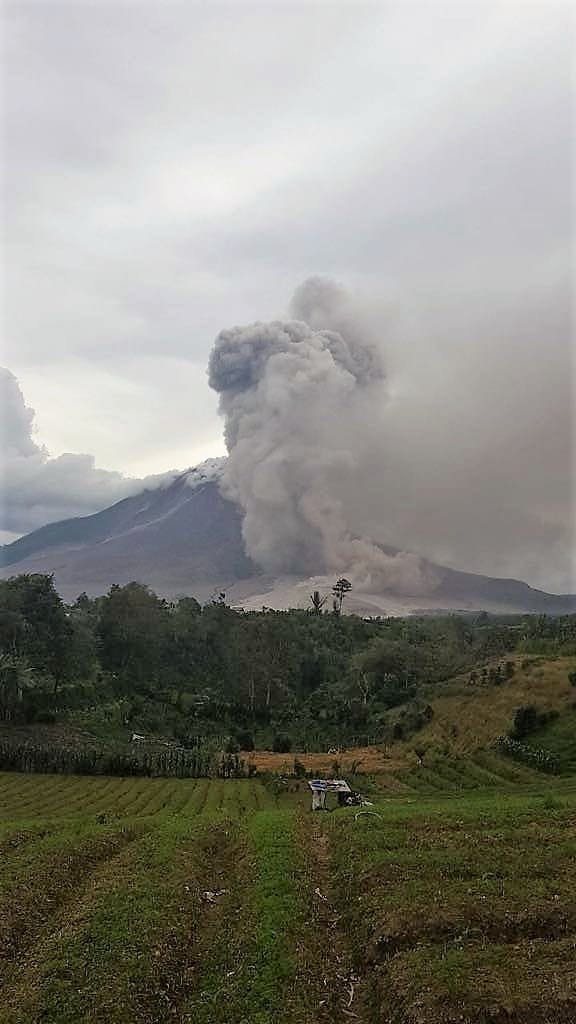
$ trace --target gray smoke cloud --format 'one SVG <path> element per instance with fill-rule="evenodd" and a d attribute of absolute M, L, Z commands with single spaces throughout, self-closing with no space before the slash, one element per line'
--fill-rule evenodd
<path fill-rule="evenodd" d="M 323 278 L 311 278 L 298 288 L 289 309 L 294 319 L 224 329 L 217 337 L 209 362 L 209 385 L 219 393 L 229 455 L 221 485 L 226 496 L 240 504 L 244 511 L 243 531 L 247 552 L 265 571 L 296 573 L 344 573 L 358 590 L 388 590 L 416 595 L 434 588 L 434 574 L 421 558 L 405 551 L 390 555 L 366 538 L 355 536 L 349 529 L 340 496 L 343 481 L 351 476 L 362 446 L 363 426 L 385 396 L 386 381 L 380 346 L 341 287 Z"/>
<path fill-rule="evenodd" d="M 2 470 L 2 496 L 0 502 L 0 533 L 2 542 L 9 542 L 22 534 L 54 521 L 78 515 L 86 515 L 104 508 L 147 487 L 158 486 L 173 477 L 173 472 L 143 479 L 126 477 L 121 473 L 98 468 L 92 454 L 67 453 L 54 457 L 34 439 L 34 410 L 26 405 L 18 380 L 8 369 L 0 367 L 0 407 L 2 411 L 0 422 L 3 453 Z"/>

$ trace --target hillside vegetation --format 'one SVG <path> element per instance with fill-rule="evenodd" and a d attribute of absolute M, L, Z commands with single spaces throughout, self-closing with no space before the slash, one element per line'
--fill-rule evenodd
<path fill-rule="evenodd" d="M 459 756 L 481 750 L 509 732 L 517 746 L 503 751 L 529 762 L 540 733 L 544 750 L 547 736 L 562 747 L 562 764 L 570 764 L 569 729 L 562 726 L 576 696 L 576 617 L 491 617 L 487 615 L 365 619 L 336 612 L 325 613 L 312 594 L 310 611 L 239 612 L 227 606 L 224 594 L 203 606 L 189 596 L 170 604 L 139 583 L 113 588 L 105 597 L 90 599 L 82 594 L 72 606 L 63 605 L 50 576 L 27 575 L 0 582 L 0 766 L 29 768 L 31 743 L 43 748 L 36 766 L 45 770 L 60 770 L 55 750 L 67 748 L 61 770 L 146 774 L 200 775 L 213 773 L 216 754 L 232 758 L 258 750 L 274 750 L 284 761 L 291 752 L 375 748 L 377 760 L 406 763 L 449 754 Z M 372 755 L 363 754 L 366 771 L 380 768 Z M 519 710 L 525 716 L 521 737 L 513 720 Z M 229 761 L 218 770 L 234 775 L 236 762 Z M 13 756 L 7 742 L 28 748 Z"/>
<path fill-rule="evenodd" d="M 566 722 L 572 716 L 576 700 L 576 689 L 570 682 L 570 674 L 576 670 L 576 657 L 558 657 L 554 659 L 533 656 L 517 655 L 510 659 L 514 669 L 512 676 L 498 685 L 487 686 L 482 684 L 480 672 L 476 672 L 477 679 L 471 683 L 470 674 L 459 676 L 438 687 L 430 696 L 433 715 L 429 723 L 425 724 L 418 734 L 418 745 L 440 750 L 447 747 L 458 754 L 470 753 L 485 747 L 510 729 L 515 712 L 521 706 L 534 705 L 543 711 L 558 711 Z"/>
<path fill-rule="evenodd" d="M 236 612 L 220 597 L 203 607 L 189 598 L 169 605 L 140 584 L 114 588 L 107 597 L 63 605 L 49 576 L 25 576 L 0 584 L 0 765 L 11 770 L 0 773 L 0 1024 L 277 1024 L 325 1024 L 347 1020 L 375 1024 L 567 1024 L 576 1019 L 574 864 L 576 853 L 576 785 L 573 723 L 576 717 L 576 619 L 449 617 L 365 621 L 345 614 Z M 371 804 L 311 814 L 307 772 L 346 778 Z"/>

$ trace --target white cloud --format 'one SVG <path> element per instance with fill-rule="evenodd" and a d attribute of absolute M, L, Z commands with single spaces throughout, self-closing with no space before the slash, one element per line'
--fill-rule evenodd
<path fill-rule="evenodd" d="M 5 5 L 6 46 L 5 270 L 7 363 L 15 371 L 37 412 L 40 435 L 52 452 L 90 451 L 99 464 L 140 475 L 221 452 L 220 427 L 204 371 L 213 339 L 223 326 L 282 316 L 293 288 L 309 274 L 330 274 L 363 293 L 374 307 L 385 307 L 391 423 L 376 444 L 362 515 L 372 529 L 462 567 L 515 573 L 543 585 L 565 588 L 570 580 L 572 346 L 573 166 L 572 13 L 564 2 L 242 5 L 47 2 Z M 451 489 L 456 474 L 463 484 L 457 501 Z M 57 470 L 69 478 L 70 462 Z"/>
<path fill-rule="evenodd" d="M 3 409 L 2 438 L 5 454 L 2 470 L 2 501 L 0 505 L 0 530 L 6 534 L 8 540 L 48 523 L 73 516 L 86 515 L 110 505 L 148 486 L 158 485 L 174 474 L 170 473 L 147 479 L 128 478 L 120 473 L 97 468 L 93 455 L 66 453 L 53 458 L 33 438 L 34 411 L 26 406 L 17 380 L 10 371 L 0 367 L 0 405 Z"/>

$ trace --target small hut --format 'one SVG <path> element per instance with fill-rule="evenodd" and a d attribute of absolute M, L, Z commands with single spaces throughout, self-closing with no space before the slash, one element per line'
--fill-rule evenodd
<path fill-rule="evenodd" d="M 318 779 L 308 780 L 309 787 L 312 792 L 312 810 L 325 810 L 327 798 L 329 794 L 338 794 L 338 804 L 352 802 L 355 795 L 346 780 Z"/>

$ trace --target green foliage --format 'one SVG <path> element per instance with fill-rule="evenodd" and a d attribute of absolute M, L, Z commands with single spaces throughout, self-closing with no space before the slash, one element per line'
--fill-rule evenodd
<path fill-rule="evenodd" d="M 297 849 L 292 815 L 279 811 L 273 812 L 267 811 L 255 816 L 250 831 L 256 862 L 256 891 L 254 900 L 255 926 L 252 944 L 252 955 L 256 968 L 249 998 L 250 1020 L 257 1024 L 262 1024 L 281 1019 L 288 986 L 293 976 L 295 952 L 293 938 L 295 929 L 303 923 L 302 889 L 298 886 L 296 872 L 302 857 Z"/>
<path fill-rule="evenodd" d="M 73 644 L 73 627 L 69 620 L 65 607 L 55 588 L 52 575 L 26 574 L 0 582 L 0 650 L 26 663 L 38 677 L 44 676 L 48 678 L 55 689 L 77 669 Z"/>
<path fill-rule="evenodd" d="M 255 750 L 255 745 L 254 738 L 251 732 L 247 731 L 240 731 L 236 733 L 236 741 L 238 745 L 238 749 L 249 752 Z"/>
<path fill-rule="evenodd" d="M 217 765 L 212 751 L 206 749 L 193 751 L 175 750 L 142 752 L 136 751 L 129 753 L 82 749 L 68 749 L 58 746 L 24 744 L 3 740 L 0 744 L 0 771 L 60 773 L 84 775 L 95 775 L 194 778 L 207 777 L 217 774 L 227 777 L 236 777 L 244 774 L 244 766 L 237 756 L 228 755 Z"/>
<path fill-rule="evenodd" d="M 541 776 L 532 792 L 428 792 L 377 799 L 367 815 L 344 809 L 322 817 L 303 812 L 310 802 L 306 788 L 286 787 L 278 798 L 251 780 L 194 780 L 0 777 L 0 862 L 2 974 L 2 1024 L 73 1024 L 192 1021 L 196 1024 L 296 1024 L 344 1019 L 443 1021 L 572 1021 L 571 982 L 576 924 L 573 888 L 575 791 L 572 783 Z M 464 775 L 465 762 L 432 761 L 434 771 L 445 771 L 446 791 L 452 775 Z M 487 757 L 520 776 L 524 769 L 491 753 Z M 425 777 L 427 768 L 414 768 L 414 776 Z"/>
<path fill-rule="evenodd" d="M 526 705 L 518 708 L 515 712 L 512 727 L 510 731 L 510 737 L 514 740 L 521 740 L 530 735 L 540 730 L 550 721 L 557 717 L 557 712 L 542 712 L 533 705 Z"/>
<path fill-rule="evenodd" d="M 352 589 L 352 584 L 344 576 L 338 579 L 333 588 L 334 602 L 334 612 L 339 615 L 342 610 L 342 606 L 344 598 Z"/>
<path fill-rule="evenodd" d="M 274 752 L 283 753 L 289 753 L 292 747 L 292 742 L 289 736 L 285 734 L 278 734 L 274 736 L 272 747 Z"/>
<path fill-rule="evenodd" d="M 100 738 L 128 741 L 132 732 L 174 741 L 189 748 L 208 741 L 221 750 L 230 742 L 230 753 L 271 745 L 282 736 L 284 751 L 370 744 L 408 737 L 425 724 L 434 686 L 464 672 L 474 681 L 495 685 L 506 682 L 515 669 L 508 653 L 532 639 L 557 645 L 573 642 L 575 616 L 560 619 L 439 616 L 364 620 L 355 616 L 314 614 L 307 610 L 244 612 L 230 608 L 222 595 L 202 607 L 192 596 L 168 603 L 139 582 L 113 587 L 105 597 L 90 598 L 83 594 L 68 608 L 61 602 L 50 576 L 24 575 L 0 583 L 0 717 L 11 722 L 69 722 Z M 322 611 L 321 601 L 313 601 L 313 610 Z"/>
<path fill-rule="evenodd" d="M 531 654 L 539 654 L 550 657 L 557 655 L 571 655 L 576 654 L 576 616 L 572 615 L 553 617 L 545 615 L 525 617 L 522 627 L 519 650 Z"/>
<path fill-rule="evenodd" d="M 505 755 L 530 766 L 537 770 L 552 774 L 556 774 L 559 770 L 559 765 L 557 759 L 547 751 L 537 747 L 529 746 L 507 736 L 497 738 L 496 748 Z"/>

